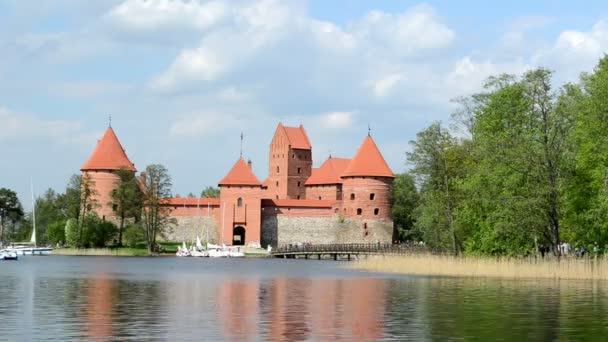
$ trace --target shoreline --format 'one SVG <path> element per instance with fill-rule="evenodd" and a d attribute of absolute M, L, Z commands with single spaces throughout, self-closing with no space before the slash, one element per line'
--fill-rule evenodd
<path fill-rule="evenodd" d="M 566 258 L 558 259 L 510 258 L 468 257 L 441 256 L 426 254 L 412 254 L 397 256 L 376 256 L 354 262 L 345 267 L 355 270 L 406 275 L 482 278 L 525 279 L 581 280 L 608 280 L 608 260 L 602 258 L 598 259 L 582 258 L 584 259 Z"/>
<path fill-rule="evenodd" d="M 122 248 L 83 248 L 79 249 L 73 248 L 60 248 L 54 249 L 49 256 L 102 256 L 125 257 L 177 257 L 175 252 L 171 251 L 162 253 L 150 254 L 147 249 L 129 248 L 124 247 Z M 259 251 L 245 251 L 245 258 L 265 258 L 270 256 L 267 253 Z M 184 257 L 188 259 L 192 257 Z"/>

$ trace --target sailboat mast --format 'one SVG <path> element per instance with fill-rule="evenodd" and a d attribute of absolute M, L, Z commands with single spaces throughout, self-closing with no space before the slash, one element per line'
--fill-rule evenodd
<path fill-rule="evenodd" d="M 31 186 L 32 206 L 32 212 L 33 228 L 31 237 L 30 242 L 33 243 L 35 247 L 37 247 L 36 238 L 36 204 L 34 192 L 34 188 L 33 181 L 31 181 Z"/>

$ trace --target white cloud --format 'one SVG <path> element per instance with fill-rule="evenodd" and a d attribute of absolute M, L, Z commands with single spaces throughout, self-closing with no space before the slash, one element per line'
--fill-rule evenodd
<path fill-rule="evenodd" d="M 320 120 L 323 127 L 330 128 L 347 128 L 352 126 L 353 122 L 353 113 L 346 111 L 339 111 L 335 112 L 331 112 L 325 113 L 320 116 Z"/>
<path fill-rule="evenodd" d="M 234 117 L 228 114 L 224 114 L 213 112 L 206 112 L 180 116 L 171 126 L 169 130 L 169 135 L 174 138 L 202 138 L 205 136 L 215 136 L 221 134 L 226 128 L 234 126 L 237 121 Z"/>
<path fill-rule="evenodd" d="M 404 55 L 417 54 L 423 50 L 443 48 L 447 47 L 453 42 L 455 34 L 447 25 L 443 24 L 437 16 L 433 7 L 426 5 L 419 5 L 413 7 L 402 13 L 396 14 L 387 13 L 380 11 L 372 11 L 362 20 L 353 24 L 352 27 L 353 32 L 361 39 L 368 40 L 373 43 L 383 46 L 393 52 Z"/>
<path fill-rule="evenodd" d="M 119 25 L 124 29 L 137 32 L 159 32 L 165 30 L 171 31 L 181 29 L 205 30 L 219 22 L 227 15 L 229 10 L 224 2 L 216 1 L 203 2 L 199 0 L 127 0 L 111 10 L 107 17 L 117 25 Z"/>
<path fill-rule="evenodd" d="M 404 74 L 400 73 L 395 73 L 384 76 L 377 80 L 369 82 L 371 85 L 374 95 L 379 98 L 387 96 L 394 87 L 396 86 L 398 82 L 405 80 Z"/>
<path fill-rule="evenodd" d="M 92 136 L 100 136 L 97 134 L 84 133 L 81 123 L 76 121 L 60 120 L 46 120 L 30 115 L 12 112 L 5 108 L 0 107 L 0 137 L 0 141 L 18 141 L 23 142 L 27 139 L 34 140 L 41 140 L 52 143 L 73 144 L 80 145 L 89 144 L 96 139 Z"/>

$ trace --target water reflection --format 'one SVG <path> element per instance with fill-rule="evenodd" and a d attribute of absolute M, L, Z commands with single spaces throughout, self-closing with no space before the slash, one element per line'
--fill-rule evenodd
<path fill-rule="evenodd" d="M 605 336 L 608 332 L 608 309 L 605 283 L 581 282 L 520 281 L 446 278 L 380 277 L 338 269 L 333 262 L 288 262 L 261 260 L 241 262 L 227 261 L 194 262 L 177 260 L 133 259 L 55 258 L 34 258 L 6 267 L 0 264 L 0 340 L 74 339 L 79 340 L 158 340 L 295 341 L 448 340 L 459 339 L 492 340 L 579 340 Z"/>

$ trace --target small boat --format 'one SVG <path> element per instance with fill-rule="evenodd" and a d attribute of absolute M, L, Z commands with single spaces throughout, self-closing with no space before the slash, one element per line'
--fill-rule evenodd
<path fill-rule="evenodd" d="M 14 252 L 5 250 L 1 250 L 3 251 L 0 251 L 0 260 L 18 260 L 18 254 Z"/>
<path fill-rule="evenodd" d="M 209 257 L 216 258 L 220 257 L 221 258 L 225 257 L 229 257 L 229 251 L 219 248 L 215 248 L 213 249 L 209 249 L 208 251 Z"/>
<path fill-rule="evenodd" d="M 233 258 L 240 258 L 245 257 L 245 254 L 242 252 L 238 251 L 234 251 L 230 250 L 232 251 L 228 251 L 228 257 Z"/>

